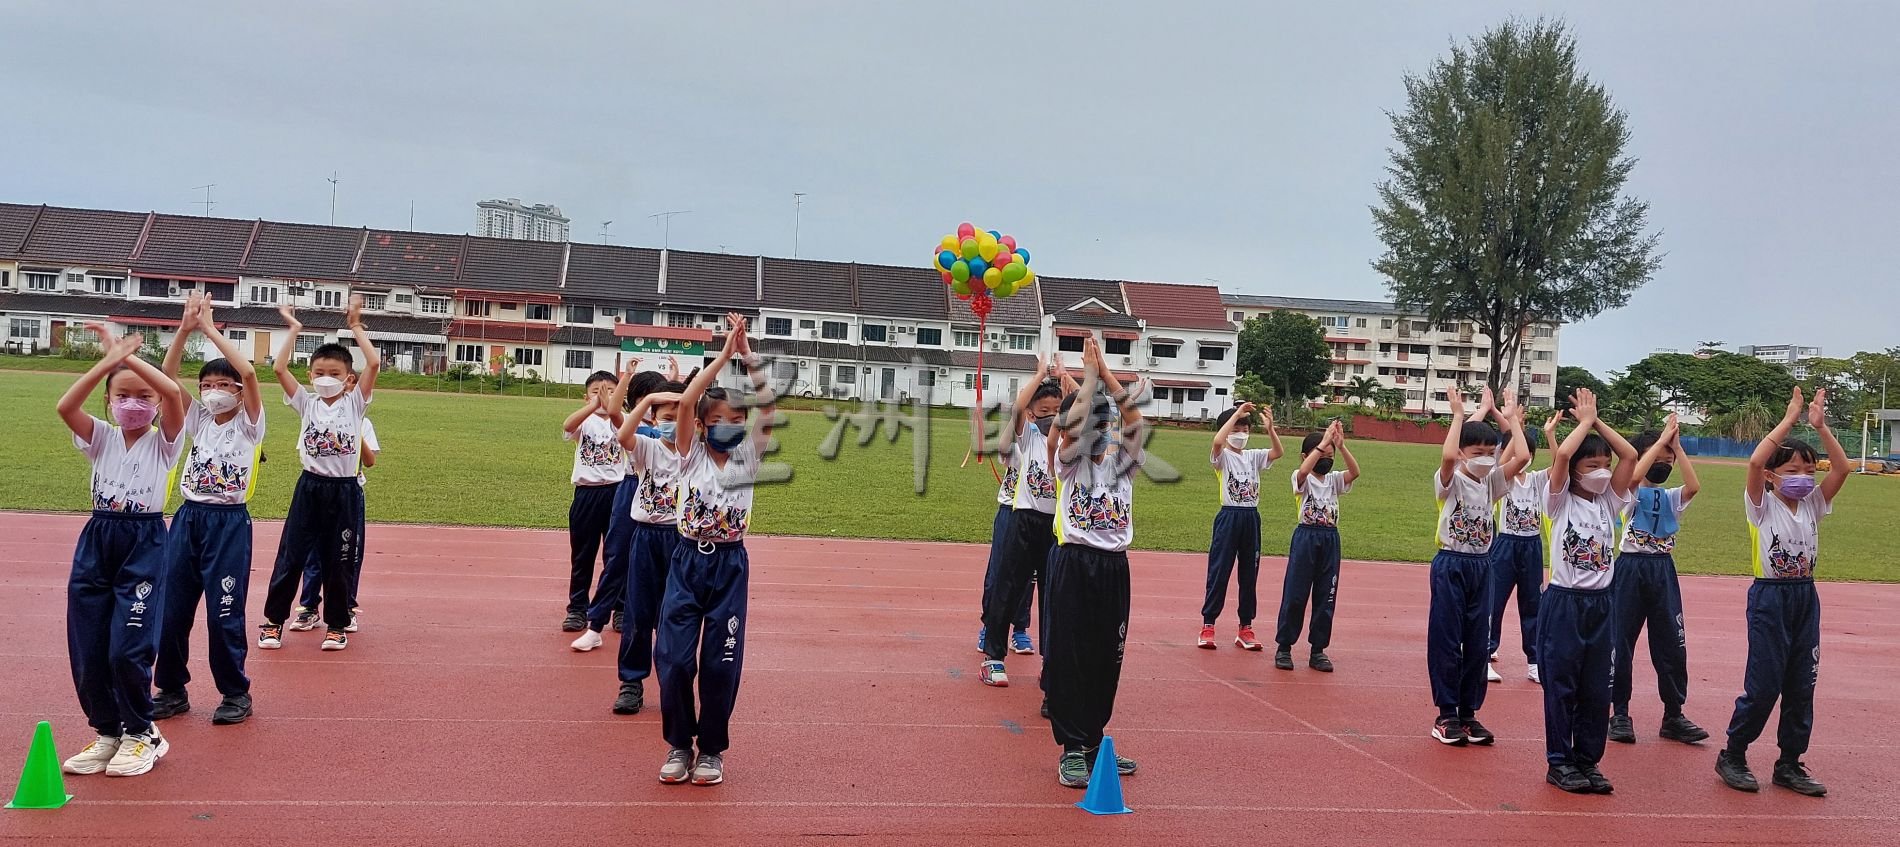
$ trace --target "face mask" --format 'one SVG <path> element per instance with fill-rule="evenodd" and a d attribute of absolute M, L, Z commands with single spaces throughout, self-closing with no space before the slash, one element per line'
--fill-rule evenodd
<path fill-rule="evenodd" d="M 669 443 L 674 440 L 676 432 L 676 423 L 673 421 L 664 421 L 651 428 L 654 431 L 652 436 Z"/>
<path fill-rule="evenodd" d="M 713 424 L 707 428 L 706 440 L 709 447 L 720 452 L 729 452 L 741 444 L 746 436 L 746 426 L 742 424 Z"/>
<path fill-rule="evenodd" d="M 1322 476 L 1329 474 L 1332 470 L 1334 465 L 1334 460 L 1331 458 L 1322 458 L 1315 462 L 1313 473 Z"/>
<path fill-rule="evenodd" d="M 1056 416 L 1051 415 L 1037 418 L 1034 419 L 1033 424 L 1042 435 L 1047 436 L 1051 430 Z"/>
<path fill-rule="evenodd" d="M 214 416 L 222 415 L 235 409 L 239 404 L 239 399 L 235 393 L 217 390 L 203 392 L 201 398 L 202 405 Z"/>
<path fill-rule="evenodd" d="M 1491 456 L 1478 456 L 1465 461 L 1464 465 L 1468 474 L 1476 479 L 1483 479 L 1489 476 L 1496 466 L 1496 458 Z"/>
<path fill-rule="evenodd" d="M 114 400 L 111 404 L 113 415 L 123 429 L 142 430 L 150 426 L 157 415 L 157 405 L 141 398 L 123 397 Z"/>
<path fill-rule="evenodd" d="M 652 426 L 642 423 L 636 427 L 636 433 L 652 438 L 660 438 L 661 434 L 660 430 Z"/>
<path fill-rule="evenodd" d="M 312 389 L 322 398 L 327 399 L 336 397 L 345 391 L 345 383 L 341 380 L 332 377 L 320 376 L 312 379 Z"/>
<path fill-rule="evenodd" d="M 1797 500 L 1804 499 L 1815 489 L 1816 484 L 1814 478 L 1810 475 L 1796 475 L 1792 476 L 1785 476 L 1780 479 L 1778 486 L 1779 493 L 1786 498 Z"/>
<path fill-rule="evenodd" d="M 1089 454 L 1092 458 L 1104 456 L 1108 449 L 1110 443 L 1110 439 L 1107 432 L 1103 431 L 1098 431 L 1096 436 L 1089 446 Z"/>
<path fill-rule="evenodd" d="M 1236 450 L 1243 450 L 1248 442 L 1249 437 L 1247 433 L 1232 433 L 1227 440 L 1229 446 Z"/>
<path fill-rule="evenodd" d="M 1582 489 L 1594 495 L 1603 493 L 1608 487 L 1612 478 L 1611 471 L 1603 469 L 1591 471 L 1576 477 L 1576 483 Z"/>
<path fill-rule="evenodd" d="M 1673 465 L 1668 463 L 1654 463 L 1646 474 L 1646 480 L 1653 485 L 1660 485 L 1667 481 L 1673 472 Z"/>

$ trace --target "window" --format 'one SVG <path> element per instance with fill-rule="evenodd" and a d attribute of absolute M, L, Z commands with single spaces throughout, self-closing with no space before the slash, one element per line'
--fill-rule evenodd
<path fill-rule="evenodd" d="M 515 364 L 519 366 L 536 367 L 542 366 L 544 351 L 537 348 L 514 348 L 513 353 Z"/>
<path fill-rule="evenodd" d="M 1538 361 L 1551 361 L 1554 355 L 1551 351 L 1541 350 L 1533 351 L 1533 360 Z"/>
<path fill-rule="evenodd" d="M 72 287 L 83 287 L 85 284 L 84 274 L 76 272 L 68 272 L 66 275 L 67 284 Z"/>
<path fill-rule="evenodd" d="M 393 295 L 393 302 L 398 305 L 412 305 L 414 299 L 413 295 L 405 293 L 397 293 Z"/>
<path fill-rule="evenodd" d="M 820 364 L 818 367 L 818 382 L 820 393 L 825 394 L 830 394 L 831 378 L 831 366 L 828 364 Z"/>
<path fill-rule="evenodd" d="M 1129 355 L 1132 351 L 1132 341 L 1128 339 L 1110 338 L 1105 339 L 1105 352 L 1109 354 L 1120 355 Z"/>
<path fill-rule="evenodd" d="M 695 315 L 689 313 L 667 312 L 668 325 L 672 327 L 694 327 L 696 322 Z"/>
<path fill-rule="evenodd" d="M 1178 358 L 1179 345 L 1171 344 L 1151 344 L 1152 355 L 1157 358 Z"/>
<path fill-rule="evenodd" d="M 1423 391 L 1419 389 L 1405 391 L 1405 396 L 1408 401 L 1419 401 L 1423 399 Z"/>
<path fill-rule="evenodd" d="M 593 350 L 568 350 L 565 354 L 565 367 L 570 369 L 589 370 L 593 369 Z"/>
<path fill-rule="evenodd" d="M 1548 325 L 1539 325 L 1533 328 L 1533 337 L 1542 338 L 1554 337 L 1555 327 Z"/>
<path fill-rule="evenodd" d="M 9 335 L 14 338 L 31 339 L 39 340 L 41 327 L 37 319 L 11 318 L 10 323 L 10 330 Z"/>
<path fill-rule="evenodd" d="M 802 329 L 813 329 L 816 325 L 814 320 L 808 319 L 803 319 L 798 322 L 798 327 Z"/>
<path fill-rule="evenodd" d="M 138 287 L 140 296 L 161 298 L 169 296 L 169 286 L 167 280 L 146 278 L 140 277 Z M 49 286 L 45 290 L 54 290 Z"/>
<path fill-rule="evenodd" d="M 916 341 L 917 345 L 942 346 L 942 330 L 935 328 L 925 328 L 919 327 L 916 333 Z M 932 382 L 925 382 L 926 385 L 935 384 Z M 925 372 L 929 374 L 934 372 Z"/>
<path fill-rule="evenodd" d="M 1410 328 L 1413 333 L 1423 333 L 1429 331 L 1430 327 L 1430 322 L 1420 320 L 1410 321 Z"/>
<path fill-rule="evenodd" d="M 1231 320 L 1235 322 L 1244 322 L 1245 320 L 1244 312 L 1238 311 L 1231 312 Z"/>
<path fill-rule="evenodd" d="M 310 354 L 315 352 L 317 348 L 324 343 L 324 335 L 298 334 L 294 350 L 298 353 Z"/>
<path fill-rule="evenodd" d="M 1344 317 L 1330 316 L 1319 316 L 1317 319 L 1319 324 L 1323 327 L 1330 328 L 1342 328 L 1348 325 L 1348 319 Z"/>
<path fill-rule="evenodd" d="M 593 306 L 568 305 L 565 310 L 567 322 L 573 324 L 593 324 L 596 317 Z"/>
<path fill-rule="evenodd" d="M 531 303 L 526 305 L 525 316 L 527 320 L 542 321 L 552 321 L 552 305 L 543 303 Z"/>
<path fill-rule="evenodd" d="M 232 303 L 236 301 L 236 283 L 213 283 L 204 284 L 205 296 L 216 302 Z"/>
<path fill-rule="evenodd" d="M 11 272 L 6 270 L 0 270 L 0 288 L 11 288 Z"/>
<path fill-rule="evenodd" d="M 1010 334 L 1007 336 L 1008 342 L 1008 348 L 1012 350 L 1029 351 L 1033 350 L 1035 346 L 1036 337 L 1031 335 L 1017 334 Z"/>
<path fill-rule="evenodd" d="M 887 326 L 880 324 L 863 324 L 860 330 L 861 340 L 867 342 L 883 342 L 887 340 Z"/>
<path fill-rule="evenodd" d="M 1532 375 L 1531 381 L 1535 384 L 1549 384 L 1552 380 L 1552 374 L 1546 374 L 1538 373 Z"/>
<path fill-rule="evenodd" d="M 628 310 L 626 317 L 626 322 L 644 325 L 654 325 L 655 312 L 651 310 Z"/>
<path fill-rule="evenodd" d="M 341 291 L 319 289 L 314 292 L 314 305 L 318 307 L 341 308 L 343 304 L 343 296 Z"/>
<path fill-rule="evenodd" d="M 1226 396 L 1228 393 L 1228 389 L 1224 388 L 1215 388 L 1214 391 L 1215 396 Z"/>
<path fill-rule="evenodd" d="M 1381 329 L 1389 330 L 1394 328 L 1395 320 L 1387 318 L 1389 319 L 1382 319 L 1381 324 Z"/>
<path fill-rule="evenodd" d="M 601 317 L 612 318 L 617 318 L 619 314 L 619 309 L 612 307 L 602 307 L 598 310 Z"/>
<path fill-rule="evenodd" d="M 519 309 L 519 303 L 515 302 L 505 302 L 500 302 L 499 307 L 504 311 L 513 311 Z"/>
<path fill-rule="evenodd" d="M 936 372 L 929 368 L 923 368 L 918 375 L 920 385 L 927 388 L 936 386 Z"/>
<path fill-rule="evenodd" d="M 248 331 L 241 329 L 231 329 L 225 330 L 223 334 L 230 340 L 235 342 L 248 341 Z"/>
<path fill-rule="evenodd" d="M 425 314 L 449 314 L 451 301 L 443 298 L 424 297 L 420 299 L 419 311 Z"/>
<path fill-rule="evenodd" d="M 1532 408 L 1549 408 L 1551 405 L 1551 398 L 1540 396 L 1531 396 L 1527 405 Z"/>
<path fill-rule="evenodd" d="M 1437 331 L 1444 333 L 1453 333 L 1457 331 L 1455 324 L 1448 322 L 1442 322 L 1437 325 Z"/>
<path fill-rule="evenodd" d="M 279 289 L 273 286 L 253 285 L 249 288 L 248 303 L 273 304 L 279 301 Z"/>
<path fill-rule="evenodd" d="M 799 372 L 799 363 L 791 360 L 774 360 L 771 364 L 771 379 L 778 384 L 789 385 L 797 380 Z"/>
<path fill-rule="evenodd" d="M 376 294 L 364 295 L 364 308 L 368 310 L 377 311 L 383 311 L 387 309 L 387 303 L 388 299 L 387 295 Z"/>
<path fill-rule="evenodd" d="M 1354 365 L 1352 372 L 1356 375 L 1363 375 L 1366 371 L 1366 366 L 1362 364 Z"/>
<path fill-rule="evenodd" d="M 765 322 L 765 334 L 769 336 L 790 336 L 792 332 L 792 320 L 788 318 L 767 318 Z"/>
<path fill-rule="evenodd" d="M 1187 389 L 1187 398 L 1189 402 L 1202 402 L 1206 400 L 1206 389 L 1195 388 Z"/>
<path fill-rule="evenodd" d="M 975 332 L 959 331 L 953 331 L 953 340 L 956 347 L 975 347 L 979 346 L 980 340 L 979 334 Z"/>
<path fill-rule="evenodd" d="M 974 389 L 976 385 L 976 375 L 972 371 L 964 374 L 964 389 Z M 989 387 L 991 374 L 985 373 L 982 378 L 983 387 L 987 390 Z"/>
<path fill-rule="evenodd" d="M 1057 337 L 1058 347 L 1058 351 L 1071 352 L 1082 352 L 1085 348 L 1085 338 L 1080 336 L 1069 336 L 1065 335 Z"/>
<path fill-rule="evenodd" d="M 1475 348 L 1475 355 L 1479 358 L 1488 358 L 1489 353 L 1488 349 L 1480 347 L 1481 348 Z"/>
<path fill-rule="evenodd" d="M 843 340 L 848 338 L 848 323 L 833 321 L 824 321 L 821 330 L 821 337 L 825 339 Z M 841 377 L 840 381 L 845 381 Z"/>
<path fill-rule="evenodd" d="M 1198 351 L 1198 358 L 1209 361 L 1219 361 L 1224 359 L 1226 348 L 1218 346 L 1200 345 Z"/>
<path fill-rule="evenodd" d="M 480 363 L 484 361 L 483 349 L 480 345 L 468 344 L 459 344 L 455 346 L 454 357 L 455 362 L 472 363 Z"/>
<path fill-rule="evenodd" d="M 93 277 L 92 282 L 93 291 L 98 294 L 115 295 L 123 295 L 125 279 L 121 278 L 101 277 Z"/>
<path fill-rule="evenodd" d="M 849 388 L 854 388 L 856 384 L 856 367 L 841 365 L 836 367 L 836 381 L 839 386 Z"/>
<path fill-rule="evenodd" d="M 1365 318 L 1356 318 L 1354 324 L 1356 328 L 1366 328 L 1368 325 L 1368 320 Z"/>

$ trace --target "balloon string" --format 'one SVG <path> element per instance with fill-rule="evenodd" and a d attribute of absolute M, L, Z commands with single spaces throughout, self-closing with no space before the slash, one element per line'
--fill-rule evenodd
<path fill-rule="evenodd" d="M 986 337 L 986 315 L 979 315 L 978 351 L 976 371 L 976 405 L 979 413 L 978 426 L 982 426 L 981 422 L 986 413 L 982 398 L 984 384 L 983 369 L 983 342 Z M 989 466 L 999 485 L 1002 481 L 1002 477 L 991 460 L 989 452 L 986 451 L 979 461 Z M 1001 435 L 999 430 L 999 440 Z"/>

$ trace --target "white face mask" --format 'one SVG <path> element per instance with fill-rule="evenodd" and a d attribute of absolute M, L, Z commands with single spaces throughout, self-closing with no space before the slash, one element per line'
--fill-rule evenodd
<path fill-rule="evenodd" d="M 312 388 L 321 398 L 328 399 L 340 395 L 345 389 L 344 381 L 328 376 L 320 376 L 312 379 Z"/>
<path fill-rule="evenodd" d="M 218 390 L 202 392 L 201 402 L 208 412 L 216 416 L 223 415 L 237 408 L 239 404 L 239 398 L 235 393 Z"/>
<path fill-rule="evenodd" d="M 1603 493 L 1608 487 L 1612 478 L 1611 471 L 1604 469 L 1597 469 L 1576 477 L 1577 485 L 1584 490 L 1594 495 Z"/>
<path fill-rule="evenodd" d="M 1496 458 L 1491 456 L 1478 456 L 1466 460 L 1464 464 L 1468 474 L 1476 479 L 1484 479 L 1492 473 L 1497 463 Z"/>
<path fill-rule="evenodd" d="M 1231 433 L 1227 440 L 1229 445 L 1236 450 L 1244 450 L 1250 437 L 1247 433 Z"/>

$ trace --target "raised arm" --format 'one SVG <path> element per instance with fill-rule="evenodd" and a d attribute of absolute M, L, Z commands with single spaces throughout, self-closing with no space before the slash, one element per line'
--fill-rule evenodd
<path fill-rule="evenodd" d="M 677 403 L 682 395 L 674 392 L 653 392 L 641 398 L 619 427 L 617 432 L 618 438 L 623 448 L 630 451 L 634 450 L 637 443 L 639 427 L 649 409 L 654 405 L 660 403 Z"/>
<path fill-rule="evenodd" d="M 776 392 L 769 386 L 763 359 L 752 351 L 748 334 L 749 322 L 737 313 L 729 313 L 728 320 L 736 320 L 738 327 L 736 356 L 742 363 L 752 384 L 752 394 L 749 400 L 757 414 L 756 422 L 752 435 L 755 451 L 761 455 L 768 449 L 772 422 L 776 414 Z"/>
<path fill-rule="evenodd" d="M 1449 486 L 1461 457 L 1460 440 L 1466 417 L 1463 394 L 1455 388 L 1448 393 L 1451 418 L 1441 453 L 1441 461 L 1438 473 L 1438 480 L 1441 487 Z"/>
<path fill-rule="evenodd" d="M 188 297 L 182 313 L 179 325 L 163 360 L 161 369 L 169 380 L 182 386 L 179 376 L 183 359 L 190 336 L 198 327 L 203 301 L 199 292 L 193 291 Z"/>
<path fill-rule="evenodd" d="M 600 408 L 601 400 L 597 392 L 588 392 L 585 401 L 582 406 L 568 416 L 563 423 L 563 432 L 566 437 L 571 438 L 575 435 L 582 424 Z"/>
<path fill-rule="evenodd" d="M 1271 408 L 1260 409 L 1262 420 L 1262 429 L 1269 442 L 1269 448 L 1268 459 L 1270 463 L 1279 461 L 1284 456 L 1284 449 L 1275 425 L 1275 421 Z M 1334 421 L 1334 425 L 1338 425 L 1339 421 Z"/>
<path fill-rule="evenodd" d="M 1700 491 L 1700 483 L 1690 456 L 1685 452 L 1680 443 L 1679 430 L 1672 440 L 1672 446 L 1675 457 L 1675 467 L 1681 472 L 1683 485 L 1682 501 L 1685 505 Z"/>
<path fill-rule="evenodd" d="M 1569 460 L 1577 451 L 1597 422 L 1597 403 L 1594 393 L 1588 389 L 1579 388 L 1574 395 L 1571 413 L 1578 423 L 1566 438 L 1552 449 L 1552 464 L 1549 471 L 1548 492 L 1565 491 L 1569 482 Z"/>
<path fill-rule="evenodd" d="M 1632 472 L 1639 455 L 1631 443 L 1605 421 L 1598 417 L 1595 424 L 1596 431 L 1607 441 L 1617 459 L 1612 469 L 1611 490 L 1621 497 L 1628 497 L 1633 489 L 1633 479 Z"/>
<path fill-rule="evenodd" d="M 1254 407 L 1252 403 L 1243 402 L 1213 436 L 1210 453 L 1210 458 L 1218 458 L 1222 452 L 1232 450 L 1228 440 L 1238 426 L 1245 425 L 1250 419 Z"/>
<path fill-rule="evenodd" d="M 199 310 L 199 329 L 213 344 L 227 362 L 238 372 L 243 388 L 242 402 L 247 419 L 255 422 L 263 419 L 261 388 L 254 365 L 231 340 L 216 328 L 211 305 L 206 301 Z"/>
<path fill-rule="evenodd" d="M 1672 413 L 1667 416 L 1664 428 L 1655 443 L 1638 457 L 1631 470 L 1631 480 L 1639 485 L 1646 478 L 1649 471 L 1660 458 L 1666 450 L 1676 449 L 1675 441 L 1679 433 L 1679 420 L 1677 414 Z M 1680 466 L 1680 451 L 1678 450 L 1678 466 Z M 1685 501 L 1689 492 L 1685 491 Z"/>
<path fill-rule="evenodd" d="M 1085 355 L 1092 359 L 1110 398 L 1120 409 L 1122 421 L 1122 436 L 1124 440 L 1136 437 L 1136 433 L 1131 430 L 1142 423 L 1143 419 L 1131 390 L 1123 386 L 1107 364 L 1099 345 L 1091 337 L 1086 342 Z"/>
<path fill-rule="evenodd" d="M 1820 488 L 1825 498 L 1830 504 L 1852 473 L 1847 454 L 1828 424 L 1825 408 L 1826 400 L 1826 389 L 1819 389 L 1809 407 L 1809 422 L 1816 431 L 1827 453 L 1830 464 L 1828 475 L 1820 482 Z"/>
<path fill-rule="evenodd" d="M 1018 391 L 1013 407 L 1009 411 L 1010 418 L 1007 430 L 1012 438 L 1020 435 L 1027 422 L 1027 410 L 1036 391 L 1049 374 L 1049 364 L 1047 356 L 1038 357 L 1036 370 L 1031 380 L 1027 381 Z M 999 452 L 1004 445 L 998 445 Z"/>
<path fill-rule="evenodd" d="M 1804 403 L 1804 399 L 1801 388 L 1797 385 L 1793 389 L 1790 401 L 1781 420 L 1757 445 L 1749 459 L 1745 485 L 1745 495 L 1751 504 L 1759 504 L 1766 480 L 1767 465 L 1799 419 Z"/>
<path fill-rule="evenodd" d="M 128 355 L 125 360 L 127 366 L 150 384 L 159 396 L 160 430 L 167 441 L 176 441 L 183 427 L 186 408 L 183 389 L 176 381 L 168 377 L 157 367 L 135 355 Z"/>
<path fill-rule="evenodd" d="M 1506 432 L 1508 439 L 1506 454 L 1501 459 L 1496 470 L 1504 475 L 1504 479 L 1514 479 L 1530 462 L 1530 452 L 1524 442 L 1525 433 L 1522 427 L 1523 417 L 1516 401 L 1515 391 L 1507 396 L 1504 407 L 1493 407 L 1492 416 L 1500 428 Z"/>
<path fill-rule="evenodd" d="M 1307 478 L 1314 474 L 1317 463 L 1322 459 L 1322 451 L 1331 441 L 1334 435 L 1334 427 L 1338 426 L 1338 422 L 1329 425 L 1318 446 L 1304 455 L 1293 477 L 1293 482 L 1296 490 L 1303 488 Z"/>
<path fill-rule="evenodd" d="M 56 410 L 71 431 L 77 436 L 90 442 L 93 436 L 92 416 L 84 410 L 86 400 L 104 379 L 122 362 L 137 351 L 144 341 L 141 337 L 133 335 L 107 343 L 103 358 L 74 382 L 56 404 Z M 102 324 L 88 325 L 103 336 L 105 332 Z"/>
<path fill-rule="evenodd" d="M 639 357 L 629 357 L 620 367 L 618 379 L 607 406 L 617 416 L 625 408 L 626 398 L 629 393 L 633 376 L 638 373 Z M 636 427 L 641 418 L 636 416 L 634 419 Z M 617 426 L 622 422 L 616 421 Z M 669 362 L 673 360 L 668 356 Z M 676 365 L 673 370 L 677 370 Z"/>
<path fill-rule="evenodd" d="M 1564 414 L 1562 410 L 1555 410 L 1542 427 L 1544 435 L 1544 447 L 1547 452 L 1553 449 L 1557 443 L 1557 431 Z"/>
<path fill-rule="evenodd" d="M 1080 385 L 1069 371 L 1065 363 L 1063 363 L 1059 355 L 1053 357 L 1052 366 L 1061 386 L 1064 395 L 1077 391 Z"/>
<path fill-rule="evenodd" d="M 744 331 L 744 319 L 729 315 L 728 320 L 733 323 L 727 333 L 724 345 L 713 363 L 699 370 L 681 396 L 674 439 L 676 451 L 683 457 L 688 454 L 694 439 L 698 422 L 697 407 L 707 388 L 711 386 L 736 353 L 738 344 L 737 338 Z"/>
<path fill-rule="evenodd" d="M 303 325 L 296 319 L 294 306 L 284 305 L 279 308 L 279 314 L 286 321 L 287 327 L 286 334 L 277 351 L 272 364 L 279 383 L 287 397 L 293 397 L 303 389 L 290 370 L 297 339 Z"/>
<path fill-rule="evenodd" d="M 363 369 L 357 383 L 358 391 L 366 404 L 370 399 L 380 370 L 380 355 L 373 343 L 368 337 L 361 316 L 364 300 L 361 294 L 352 294 L 346 314 L 346 319 L 357 346 L 364 358 Z"/>
<path fill-rule="evenodd" d="M 1359 478 L 1360 470 L 1355 458 L 1346 443 L 1343 432 L 1343 425 L 1336 422 L 1334 438 L 1335 451 L 1338 456 L 1343 458 L 1346 466 L 1345 475 L 1343 479 L 1344 483 L 1349 486 Z"/>

